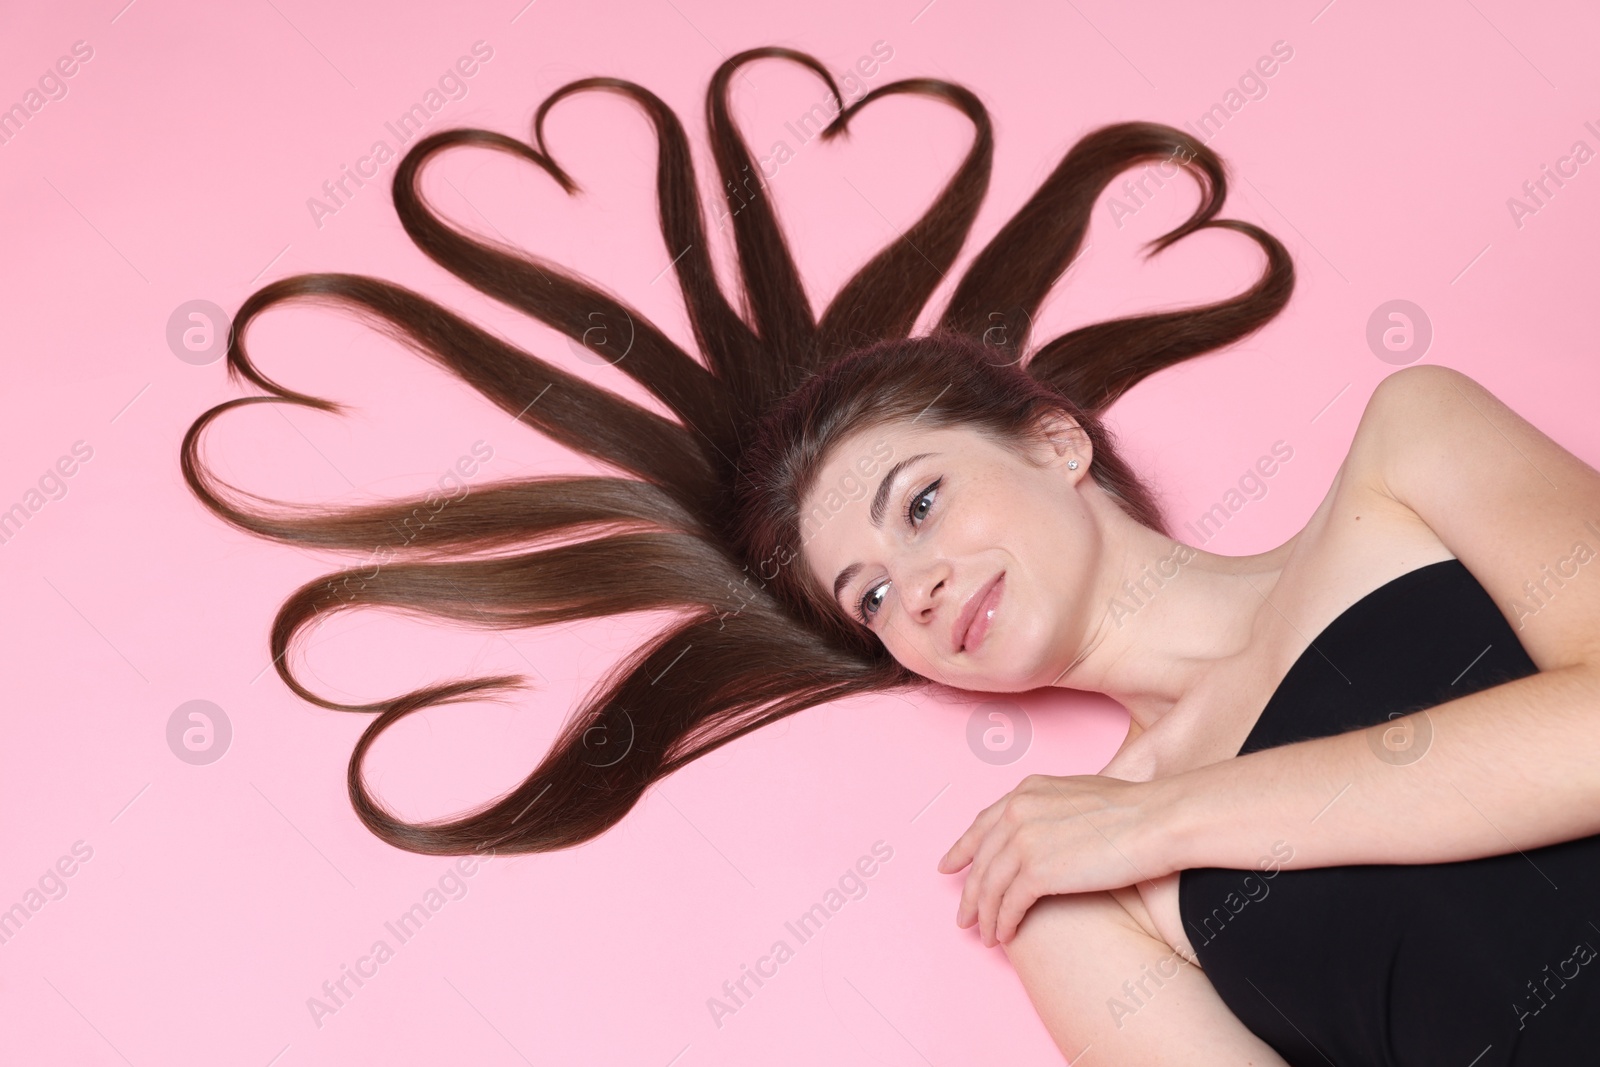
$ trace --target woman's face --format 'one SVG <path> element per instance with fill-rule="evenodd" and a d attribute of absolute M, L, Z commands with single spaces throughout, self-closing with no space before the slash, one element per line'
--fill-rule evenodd
<path fill-rule="evenodd" d="M 1086 598 L 1090 596 L 1101 553 L 1100 532 L 1079 492 L 1092 458 L 1087 439 L 1065 415 L 1047 420 L 1053 443 L 1031 446 L 1036 464 L 967 427 L 921 428 L 912 420 L 861 431 L 841 441 L 826 458 L 817 481 L 802 502 L 799 565 L 807 566 L 825 594 L 844 576 L 834 601 L 840 614 L 864 624 L 902 665 L 924 677 L 974 691 L 1016 692 L 1052 684 L 1072 662 L 1087 627 Z"/>

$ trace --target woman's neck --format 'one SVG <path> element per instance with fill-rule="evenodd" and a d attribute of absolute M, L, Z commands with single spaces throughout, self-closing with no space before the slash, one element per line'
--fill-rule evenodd
<path fill-rule="evenodd" d="M 1252 645 L 1262 613 L 1273 610 L 1267 600 L 1299 541 L 1300 533 L 1273 549 L 1253 556 L 1225 556 L 1190 547 L 1132 521 L 1113 504 L 1116 514 L 1105 516 L 1105 554 L 1085 638 L 1073 663 L 1052 684 L 1103 693 L 1125 706 L 1138 726 L 1148 729 L 1210 672 Z"/>

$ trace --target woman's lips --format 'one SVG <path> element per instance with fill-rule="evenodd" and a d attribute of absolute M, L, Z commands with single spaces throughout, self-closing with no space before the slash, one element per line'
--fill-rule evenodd
<path fill-rule="evenodd" d="M 971 617 L 967 621 L 965 632 L 958 645 L 958 650 L 968 652 L 976 651 L 987 632 L 1002 596 L 1004 572 L 1000 572 L 984 589 L 979 591 L 973 598 L 975 602 Z"/>

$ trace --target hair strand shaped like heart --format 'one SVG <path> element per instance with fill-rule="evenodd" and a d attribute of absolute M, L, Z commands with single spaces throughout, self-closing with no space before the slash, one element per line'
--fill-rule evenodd
<path fill-rule="evenodd" d="M 846 106 L 830 72 L 806 53 L 770 46 L 733 55 L 712 76 L 705 101 L 708 131 L 737 249 L 738 310 L 715 278 L 687 136 L 675 113 L 643 86 L 607 76 L 570 82 L 538 106 L 530 143 L 483 129 L 448 129 L 414 143 L 395 170 L 392 199 L 408 236 L 429 258 L 474 288 L 560 332 L 630 376 L 672 414 L 665 418 L 494 334 L 420 293 L 372 276 L 310 273 L 273 281 L 246 298 L 230 325 L 227 372 L 272 394 L 225 401 L 200 415 L 185 434 L 179 457 L 185 482 L 206 508 L 237 528 L 287 543 L 362 554 L 364 562 L 306 583 L 288 597 L 273 621 L 268 647 L 278 676 L 298 697 L 324 708 L 374 714 L 348 760 L 348 796 L 364 825 L 395 847 L 429 855 L 547 851 L 579 845 L 618 823 L 654 782 L 742 735 L 821 702 L 927 683 L 895 661 L 872 635 L 831 610 L 796 559 L 801 501 L 830 445 L 863 424 L 920 412 L 934 425 L 966 424 L 1017 437 L 1045 406 L 1072 414 L 1094 443 L 1093 477 L 1140 523 L 1167 532 L 1151 492 L 1119 456 L 1099 415 L 1134 384 L 1158 370 L 1238 341 L 1277 316 L 1293 289 L 1294 269 L 1285 247 L 1258 226 L 1214 217 L 1227 194 L 1223 164 L 1205 145 L 1169 125 L 1123 121 L 1087 132 L 965 268 L 934 327 L 917 338 L 909 333 L 961 251 L 988 188 L 994 140 L 987 112 L 973 92 L 947 81 L 918 77 L 880 85 Z M 252 403 L 288 403 L 339 414 L 341 405 L 280 387 L 253 366 L 245 344 L 250 324 L 271 307 L 306 301 L 347 311 L 453 374 L 526 426 L 619 472 L 614 476 L 540 476 L 484 484 L 442 504 L 432 497 L 332 509 L 265 499 L 217 481 L 197 460 L 201 432 L 228 409 Z M 288 665 L 293 639 L 326 612 L 380 606 L 487 630 L 519 629 L 654 609 L 684 613 L 601 678 L 524 781 L 472 811 L 420 823 L 398 818 L 366 789 L 362 762 L 379 733 L 422 707 L 500 697 L 527 684 L 514 675 L 453 680 L 363 705 L 333 701 L 305 689 Z M 925 213 L 856 272 L 817 316 L 808 302 L 769 193 L 728 111 L 728 85 L 742 65 L 767 57 L 802 64 L 828 86 L 837 113 L 820 138 L 832 142 L 864 107 L 896 94 L 928 98 L 960 110 L 975 130 L 968 153 Z M 581 188 L 550 156 L 542 130 L 547 111 L 568 94 L 616 91 L 643 109 L 656 130 L 659 225 L 698 351 L 684 351 L 634 308 L 535 254 L 459 230 L 434 212 L 420 190 L 425 163 L 450 148 L 502 151 L 542 170 L 571 195 Z M 1203 228 L 1229 228 L 1257 242 L 1267 259 L 1257 283 L 1235 297 L 1202 306 L 1093 323 L 1032 346 L 1034 314 L 1078 254 L 1098 199 L 1116 177 L 1139 165 L 1170 181 L 1183 171 L 1200 187 L 1199 204 L 1181 225 L 1151 243 L 1146 257 Z M 247 510 L 246 496 L 282 510 Z"/>

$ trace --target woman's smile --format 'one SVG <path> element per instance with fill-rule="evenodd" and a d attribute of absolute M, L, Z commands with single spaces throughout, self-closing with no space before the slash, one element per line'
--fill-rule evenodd
<path fill-rule="evenodd" d="M 977 650 L 991 626 L 1003 593 L 1004 575 L 1002 571 L 974 593 L 958 618 L 955 625 L 953 647 L 958 652 L 973 652 Z"/>

